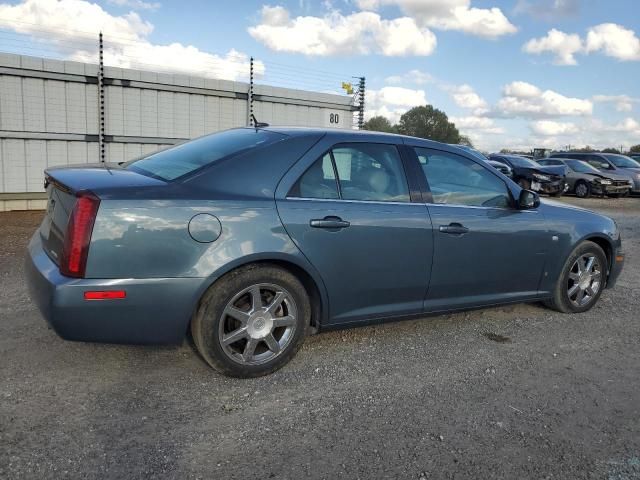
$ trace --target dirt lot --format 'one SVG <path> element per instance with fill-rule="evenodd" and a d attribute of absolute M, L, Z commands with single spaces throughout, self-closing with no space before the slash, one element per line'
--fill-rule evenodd
<path fill-rule="evenodd" d="M 143 347 L 84 344 L 62 341 L 49 329 L 27 297 L 22 270 L 22 251 L 40 219 L 41 213 L 0 213 L 0 478 L 289 478 L 575 478 L 640 479 L 640 198 L 617 200 L 567 200 L 614 216 L 622 231 L 628 259 L 616 289 L 606 291 L 597 307 L 583 315 L 561 315 L 537 305 L 519 305 L 311 336 L 292 363 L 272 376 L 253 380 L 235 380 L 219 376 L 204 365 L 188 343 L 178 347 Z"/>

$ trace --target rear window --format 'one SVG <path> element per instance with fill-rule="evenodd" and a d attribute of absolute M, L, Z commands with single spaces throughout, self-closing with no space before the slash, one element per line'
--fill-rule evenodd
<path fill-rule="evenodd" d="M 225 158 L 236 155 L 253 148 L 270 144 L 285 138 L 283 134 L 257 129 L 248 128 L 228 130 L 202 137 L 132 161 L 125 164 L 123 168 L 132 170 L 145 175 L 168 181 L 176 179 Z"/>

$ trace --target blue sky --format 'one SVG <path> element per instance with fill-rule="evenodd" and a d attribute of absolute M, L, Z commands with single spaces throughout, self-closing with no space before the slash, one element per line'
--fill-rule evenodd
<path fill-rule="evenodd" d="M 93 54 L 86 46 L 88 33 L 101 28 L 113 48 L 107 57 L 112 64 L 142 68 L 163 64 L 208 75 L 244 79 L 248 55 L 257 59 L 262 82 L 329 91 L 340 89 L 340 81 L 364 74 L 367 79 L 369 115 L 382 114 L 394 121 L 411 106 L 426 102 L 444 110 L 476 145 L 484 149 L 580 146 L 587 144 L 598 147 L 640 144 L 640 26 L 640 3 L 636 0 L 417 0 L 247 1 L 225 2 L 203 1 L 177 2 L 166 0 L 107 0 L 94 3 L 82 0 L 25 0 L 0 4 L 0 30 L 16 34 L 1 50 L 19 48 L 34 42 L 47 54 L 90 61 Z"/>

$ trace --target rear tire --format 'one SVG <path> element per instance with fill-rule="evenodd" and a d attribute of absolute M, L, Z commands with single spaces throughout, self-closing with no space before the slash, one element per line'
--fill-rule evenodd
<path fill-rule="evenodd" d="M 590 185 L 583 181 L 578 181 L 580 182 L 577 182 L 574 188 L 575 193 L 578 198 L 588 198 L 591 194 L 591 190 Z"/>
<path fill-rule="evenodd" d="M 243 266 L 227 274 L 213 284 L 203 296 L 191 323 L 191 332 L 197 349 L 206 362 L 217 371 L 225 375 L 242 378 L 251 378 L 269 374 L 279 369 L 293 358 L 303 343 L 310 323 L 311 309 L 309 298 L 303 284 L 287 270 L 271 264 Z"/>
<path fill-rule="evenodd" d="M 608 270 L 608 264 L 606 255 L 600 246 L 590 241 L 584 241 L 575 248 L 564 263 L 560 276 L 555 285 L 552 298 L 544 302 L 546 306 L 563 313 L 579 313 L 587 311 L 596 304 L 605 286 Z"/>

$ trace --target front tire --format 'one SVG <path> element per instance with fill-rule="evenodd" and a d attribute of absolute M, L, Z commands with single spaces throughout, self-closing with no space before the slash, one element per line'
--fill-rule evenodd
<path fill-rule="evenodd" d="M 582 198 L 587 198 L 589 197 L 591 193 L 591 188 L 586 182 L 580 181 L 576 183 L 575 188 L 575 193 L 577 197 Z"/>
<path fill-rule="evenodd" d="M 600 246 L 590 241 L 584 241 L 576 247 L 567 259 L 554 289 L 553 297 L 545 302 L 547 306 L 563 313 L 579 313 L 588 311 L 596 304 L 604 288 L 608 272 L 607 257 Z"/>
<path fill-rule="evenodd" d="M 197 349 L 207 363 L 222 374 L 242 378 L 258 377 L 274 372 L 290 361 L 303 343 L 310 322 L 311 308 L 309 298 L 303 284 L 288 271 L 277 266 L 270 265 L 249 265 L 230 272 L 217 281 L 204 295 L 191 324 L 192 335 Z"/>

